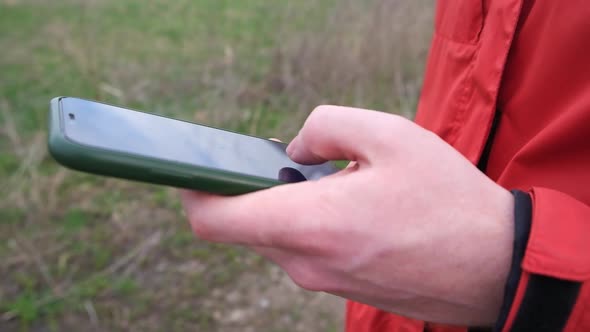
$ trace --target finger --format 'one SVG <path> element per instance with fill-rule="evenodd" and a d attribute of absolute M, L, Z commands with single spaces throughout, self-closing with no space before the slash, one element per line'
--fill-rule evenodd
<path fill-rule="evenodd" d="M 315 164 L 322 163 L 328 160 L 337 160 L 366 161 L 381 138 L 377 136 L 389 131 L 386 127 L 392 120 L 394 116 L 384 113 L 360 109 L 336 106 L 318 106 L 310 115 L 299 133 L 287 148 L 287 152 L 294 161 L 304 164 Z"/>
<path fill-rule="evenodd" d="M 205 240 L 254 246 L 266 246 L 271 247 L 284 245 L 302 224 L 296 223 L 306 212 L 301 210 L 301 206 L 313 206 L 313 193 L 318 191 L 313 182 L 302 182 L 296 184 L 284 185 L 244 195 L 227 197 L 192 191 L 182 191 L 182 198 L 186 214 L 193 230 L 197 236 Z"/>
<path fill-rule="evenodd" d="M 259 255 L 264 257 L 269 260 L 275 263 L 280 265 L 289 260 L 289 255 L 283 250 L 275 248 L 259 246 L 249 246 L 248 248 L 252 250 Z"/>

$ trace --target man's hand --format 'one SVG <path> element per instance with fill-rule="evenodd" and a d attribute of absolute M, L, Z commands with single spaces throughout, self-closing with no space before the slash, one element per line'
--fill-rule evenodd
<path fill-rule="evenodd" d="M 294 183 L 236 197 L 223 197 L 188 191 L 183 192 L 184 207 L 194 231 L 201 239 L 244 245 L 271 259 L 284 269 L 298 285 L 307 289 L 327 292 L 378 307 L 384 310 L 427 321 L 464 325 L 490 325 L 496 320 L 501 303 L 512 254 L 513 228 L 513 200 L 511 194 L 490 180 L 454 149 L 432 133 L 401 117 L 373 111 L 333 106 L 320 106 L 311 114 L 299 134 L 288 147 L 289 156 L 297 162 L 307 164 L 344 159 L 354 161 L 351 167 L 317 181 Z"/>

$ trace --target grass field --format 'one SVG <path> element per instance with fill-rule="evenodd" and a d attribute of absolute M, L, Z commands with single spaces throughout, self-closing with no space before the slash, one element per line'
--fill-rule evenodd
<path fill-rule="evenodd" d="M 195 239 L 182 215 L 175 190 L 82 174 L 59 167 L 46 153 L 46 119 L 49 99 L 59 95 L 83 97 L 236 130 L 246 133 L 289 140 L 316 104 L 331 103 L 377 109 L 412 116 L 417 98 L 432 24 L 432 0 L 304 0 L 298 1 L 230 0 L 0 0 L 0 276 L 0 331 L 338 331 L 342 324 L 341 301 L 324 294 L 310 293 L 296 288 L 278 268 L 241 248 L 207 243 Z"/>

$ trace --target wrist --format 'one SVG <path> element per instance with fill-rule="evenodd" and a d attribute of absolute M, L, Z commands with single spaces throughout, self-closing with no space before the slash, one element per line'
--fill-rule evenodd
<path fill-rule="evenodd" d="M 476 295 L 480 297 L 480 303 L 479 305 L 482 310 L 481 322 L 483 326 L 492 326 L 497 320 L 503 303 L 506 284 L 510 273 L 513 260 L 515 232 L 514 225 L 514 196 L 508 191 L 501 188 L 502 193 L 498 195 L 498 200 L 489 202 L 495 206 L 493 209 L 497 212 L 489 220 L 488 227 L 484 227 L 482 236 L 487 238 L 487 241 L 482 241 L 479 247 L 481 270 L 481 293 Z"/>
<path fill-rule="evenodd" d="M 469 218 L 464 225 L 464 232 L 460 237 L 462 251 L 459 255 L 462 264 L 458 265 L 458 277 L 462 284 L 456 284 L 452 291 L 456 292 L 456 302 L 470 308 L 469 316 L 457 317 L 454 324 L 472 326 L 492 326 L 497 321 L 504 296 L 504 291 L 510 270 L 514 245 L 514 198 L 509 191 L 497 186 L 491 195 L 482 195 L 478 200 L 481 205 L 476 203 L 468 213 Z"/>

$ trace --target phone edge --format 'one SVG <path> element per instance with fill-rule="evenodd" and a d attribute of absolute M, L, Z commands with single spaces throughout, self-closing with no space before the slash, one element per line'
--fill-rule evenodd
<path fill-rule="evenodd" d="M 124 179 L 209 192 L 224 195 L 237 195 L 269 188 L 273 186 L 284 184 L 278 181 L 206 168 L 197 167 L 172 161 L 163 162 L 157 159 L 78 144 L 67 139 L 63 130 L 60 108 L 61 99 L 69 97 L 60 96 L 52 99 L 50 103 L 50 112 L 48 136 L 48 150 L 51 156 L 59 163 L 71 169 L 96 174 Z M 116 167 L 116 171 L 110 170 Z"/>

